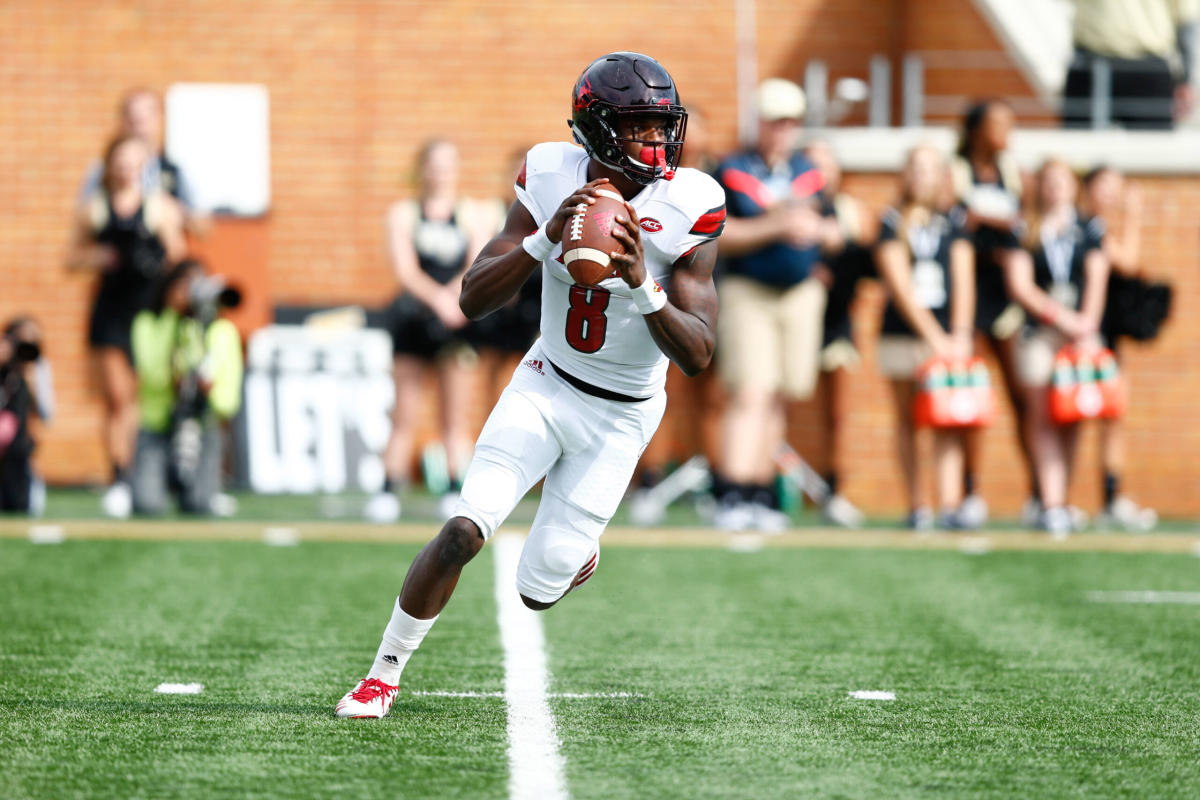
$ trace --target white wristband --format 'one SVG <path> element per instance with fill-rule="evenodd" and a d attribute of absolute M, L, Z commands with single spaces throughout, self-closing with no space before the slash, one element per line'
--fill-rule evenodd
<path fill-rule="evenodd" d="M 639 287 L 632 289 L 632 299 L 640 314 L 646 315 L 660 311 L 667 303 L 667 297 L 665 292 L 653 278 L 648 275 L 646 279 Z"/>
<path fill-rule="evenodd" d="M 546 233 L 546 223 L 542 223 L 538 230 L 524 238 L 522 242 L 522 248 L 536 261 L 540 263 L 549 257 L 555 246 L 554 242 L 549 239 Z"/>

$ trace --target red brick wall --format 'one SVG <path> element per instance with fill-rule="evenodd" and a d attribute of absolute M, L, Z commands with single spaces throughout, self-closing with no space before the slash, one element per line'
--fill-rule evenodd
<path fill-rule="evenodd" d="M 446 133 L 463 147 L 466 192 L 480 197 L 507 191 L 508 178 L 501 173 L 515 147 L 541 140 L 566 138 L 567 93 L 577 73 L 591 58 L 613 49 L 653 52 L 673 71 L 686 101 L 704 107 L 717 149 L 731 148 L 736 130 L 734 4 L 730 2 L 491 3 L 448 0 L 440 3 L 291 0 L 268 2 L 129 0 L 93 3 L 44 0 L 0 5 L 0 211 L 0 317 L 27 310 L 46 323 L 60 394 L 60 418 L 43 434 L 39 466 L 52 481 L 92 481 L 104 478 L 99 403 L 84 344 L 90 280 L 62 271 L 70 213 L 80 178 L 113 127 L 115 102 L 123 90 L 143 83 L 163 90 L 174 82 L 259 82 L 270 88 L 273 208 L 263 222 L 266 240 L 226 270 L 264 270 L 270 302 L 382 304 L 391 294 L 381 220 L 386 205 L 406 193 L 413 155 L 424 138 Z M 759 74 L 800 78 L 808 58 L 826 58 L 833 76 L 867 76 L 867 60 L 878 52 L 897 58 L 908 48 L 1000 51 L 996 40 L 970 4 L 948 0 L 758 0 Z M 1200 448 L 1189 429 L 1184 394 L 1200 387 L 1200 377 L 1184 356 L 1198 330 L 1182 312 L 1161 343 L 1129 355 L 1136 382 L 1131 420 L 1131 484 L 1141 499 L 1177 513 L 1200 513 L 1200 495 L 1182 490 L 1200 484 L 1200 468 L 1188 461 Z M 882 387 L 867 366 L 850 415 L 855 431 L 847 491 L 871 508 L 898 504 L 889 443 L 890 418 Z M 1196 299 L 1194 218 L 1200 210 L 1200 189 L 1194 181 L 1146 180 L 1148 203 L 1163 210 L 1160 224 L 1146 233 L 1150 262 L 1177 281 L 1181 309 Z M 1017 496 L 1010 431 L 1005 422 L 989 435 L 987 480 L 996 500 Z M 930 91 L 1032 94 L 1016 69 L 943 84 L 930 73 Z M 892 177 L 852 176 L 851 184 L 875 207 L 890 197 Z M 879 294 L 872 289 L 858 306 L 858 326 L 866 332 L 876 325 Z"/>

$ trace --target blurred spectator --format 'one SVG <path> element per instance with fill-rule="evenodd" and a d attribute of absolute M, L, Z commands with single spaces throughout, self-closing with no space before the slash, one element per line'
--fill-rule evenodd
<path fill-rule="evenodd" d="M 1063 346 L 1071 343 L 1085 352 L 1099 348 L 1099 329 L 1104 307 L 1109 268 L 1103 249 L 1103 227 L 1099 220 L 1082 221 L 1076 211 L 1077 180 L 1069 165 L 1054 158 L 1044 162 L 1037 175 L 1034 209 L 1028 214 L 1020 234 L 1021 248 L 1008 251 L 1006 259 L 1006 276 L 1011 294 L 1030 314 L 1021 336 L 1018 357 L 1019 378 L 1026 391 L 1025 435 L 1035 462 L 1041 501 L 1040 526 L 1055 535 L 1066 534 L 1075 526 L 1066 502 L 1079 425 L 1056 425 L 1049 416 L 1047 388 L 1052 376 L 1055 355 Z"/>
<path fill-rule="evenodd" d="M 51 423 L 55 414 L 56 402 L 52 367 L 42 346 L 43 338 L 41 326 L 34 318 L 27 316 L 18 316 L 7 323 L 2 334 L 14 344 L 25 387 L 32 396 L 32 413 L 44 425 Z M 40 516 L 45 511 L 45 484 L 36 471 L 30 469 L 29 500 L 27 510 L 31 515 Z M 4 359 L 0 357 L 0 363 L 4 363 Z"/>
<path fill-rule="evenodd" d="M 53 391 L 48 362 L 41 355 L 41 330 L 35 321 L 27 317 L 19 317 L 7 323 L 0 337 L 0 512 L 40 513 L 37 483 L 31 459 L 35 444 L 30 428 L 30 421 L 35 415 L 48 420 L 53 414 Z"/>
<path fill-rule="evenodd" d="M 136 382 L 132 364 L 130 333 L 134 316 L 149 305 L 151 290 L 164 265 L 182 259 L 185 250 L 182 217 L 178 204 L 161 189 L 145 190 L 142 178 L 147 152 L 142 139 L 126 135 L 115 138 L 105 150 L 103 179 L 93 194 L 79 207 L 67 264 L 70 269 L 99 273 L 100 279 L 89 322 L 89 340 L 98 366 L 107 408 L 106 441 L 113 470 L 113 482 L 101 501 L 104 512 L 111 517 L 128 517 L 132 507 L 130 472 L 138 421 Z"/>
<path fill-rule="evenodd" d="M 201 263 L 187 259 L 176 266 L 159 280 L 151 306 L 137 315 L 132 327 L 132 348 L 137 373 L 140 428 L 137 438 L 133 488 L 134 509 L 139 513 L 160 514 L 166 510 L 169 493 L 176 494 L 182 512 L 208 515 L 214 511 L 213 500 L 219 491 L 223 453 L 220 423 L 233 417 L 241 403 L 243 365 L 241 338 L 232 322 L 217 317 L 220 306 L 237 304 L 221 280 L 207 275 Z"/>
<path fill-rule="evenodd" d="M 386 474 L 384 489 L 369 500 L 365 514 L 374 521 L 392 521 L 400 515 L 400 503 L 396 493 L 409 483 L 423 379 L 429 369 L 437 370 L 442 436 L 450 489 L 439 501 L 439 513 L 448 510 L 456 497 L 459 479 L 472 451 L 471 409 L 472 377 L 477 358 L 472 346 L 468 322 L 458 305 L 462 275 L 493 231 L 494 216 L 480 211 L 479 204 L 458 195 L 459 155 L 457 147 L 446 139 L 435 139 L 422 146 L 417 163 L 417 198 L 393 204 L 387 216 L 389 254 L 400 292 L 390 310 L 394 355 L 395 403 L 392 417 L 393 429 L 383 457 Z"/>
<path fill-rule="evenodd" d="M 491 314 L 471 324 L 468 329 L 478 351 L 484 391 L 490 402 L 485 405 L 485 410 L 491 408 L 510 380 L 521 359 L 538 335 L 540 325 L 542 272 L 536 269 L 518 292 L 509 302 Z M 524 160 L 529 148 L 525 146 L 514 153 L 504 174 L 505 194 L 490 203 L 480 202 L 477 206 L 481 221 L 493 234 L 502 228 L 507 209 L 515 198 L 513 191 L 514 182 L 524 167 Z M 483 221 L 487 214 L 493 218 L 491 224 Z"/>
<path fill-rule="evenodd" d="M 1126 183 L 1121 173 L 1109 166 L 1092 169 L 1084 178 L 1080 212 L 1086 219 L 1098 221 L 1103 232 L 1103 250 L 1110 267 L 1106 308 L 1101 327 L 1103 343 L 1112 349 L 1119 361 L 1122 330 L 1120 318 L 1122 301 L 1136 292 L 1142 281 L 1141 234 L 1143 207 L 1141 194 L 1136 185 Z M 1104 508 L 1097 521 L 1101 526 L 1135 531 L 1148 531 L 1157 524 L 1157 515 L 1153 509 L 1143 508 L 1120 491 L 1125 462 L 1124 417 L 1101 420 L 1101 447 Z"/>
<path fill-rule="evenodd" d="M 1191 114 L 1195 100 L 1194 87 L 1190 84 L 1196 25 L 1200 17 L 1200 0 L 1075 0 L 1073 40 L 1075 51 L 1064 85 L 1063 124 L 1067 127 L 1092 127 L 1093 63 L 1104 61 L 1111 69 L 1110 103 L 1112 121 L 1130 129 L 1165 129 Z"/>
<path fill-rule="evenodd" d="M 895 405 L 899 459 L 905 480 L 909 512 L 907 525 L 919 530 L 933 526 L 932 514 L 922 500 L 913 414 L 917 370 L 932 357 L 959 360 L 969 357 L 972 349 L 974 306 L 973 251 L 963 227 L 941 211 L 945 182 L 945 163 L 940 154 L 930 147 L 918 147 L 909 154 L 904 171 L 900 207 L 886 210 L 883 216 L 876 252 L 877 267 L 891 297 L 885 311 L 878 350 L 881 370 L 890 379 Z M 934 462 L 941 528 L 955 529 L 963 526 L 957 514 L 962 500 L 965 435 L 960 429 L 934 429 Z"/>
<path fill-rule="evenodd" d="M 875 276 L 871 250 L 867 245 L 864 228 L 866 215 L 858 201 L 841 191 L 841 171 L 829 143 L 814 140 L 805 147 L 804 153 L 823 176 L 824 187 L 820 195 L 822 216 L 836 221 L 842 236 L 826 242 L 822 248 L 822 258 L 830 273 L 831 281 L 824 316 L 820 369 L 822 374 L 818 386 L 824 418 L 826 471 L 824 476 L 829 492 L 823 504 L 823 515 L 829 522 L 846 527 L 858 527 L 862 522 L 862 514 L 840 493 L 844 445 L 846 406 L 852 370 L 860 364 L 861 359 L 853 339 L 850 308 L 860 278 Z"/>
<path fill-rule="evenodd" d="M 821 174 L 795 147 L 805 106 L 803 91 L 791 81 L 775 78 L 764 81 L 757 91 L 758 141 L 754 148 L 730 157 L 719 166 L 716 177 L 726 191 L 729 218 L 719 244 L 726 268 L 719 282 L 721 313 L 718 330 L 718 372 L 730 393 L 723 423 L 721 477 L 715 525 L 732 530 L 754 527 L 778 531 L 787 525 L 774 490 L 775 456 L 785 436 L 785 400 L 807 399 L 813 394 L 817 376 L 826 285 L 815 275 L 822 243 L 841 238 L 836 221 L 820 216 L 817 194 L 822 187 Z"/>
<path fill-rule="evenodd" d="M 964 225 L 974 245 L 975 277 L 975 326 L 996 358 L 1020 428 L 1025 415 L 1024 393 L 1017 380 L 1015 365 L 1015 335 L 1022 325 L 1023 316 L 1020 307 L 1011 300 L 1006 288 L 1001 257 L 1004 248 L 1010 246 L 1014 230 L 1019 223 L 1023 181 L 1014 159 L 1008 152 L 1008 141 L 1014 122 L 1013 110 L 1005 101 L 991 99 L 975 103 L 966 111 L 958 150 L 951 164 L 951 182 L 955 200 L 965 211 Z M 981 526 L 988 517 L 988 508 L 980 490 L 979 467 L 982 461 L 982 430 L 972 430 L 967 436 L 967 461 L 964 482 L 965 497 L 960 516 L 964 524 L 972 528 Z M 1036 482 L 1032 474 L 1032 460 L 1025 448 L 1025 439 L 1018 436 L 1030 475 L 1030 481 L 1036 498 Z"/>
<path fill-rule="evenodd" d="M 147 194 L 159 188 L 174 198 L 181 205 L 187 227 L 194 233 L 203 234 L 207 229 L 210 219 L 196 207 L 189 182 L 179 165 L 169 159 L 164 150 L 164 133 L 162 103 L 158 93 L 142 87 L 129 90 L 122 98 L 118 108 L 118 136 L 139 138 L 145 144 L 148 154 L 141 173 L 143 189 Z M 92 165 L 82 184 L 79 196 L 80 206 L 88 203 L 100 185 L 103 174 L 103 164 Z"/>

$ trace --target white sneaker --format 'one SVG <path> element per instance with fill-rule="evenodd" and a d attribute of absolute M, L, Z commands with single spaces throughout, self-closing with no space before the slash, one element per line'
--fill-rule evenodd
<path fill-rule="evenodd" d="M 957 520 L 963 528 L 973 530 L 980 528 L 988 521 L 989 509 L 986 501 L 979 493 L 973 493 L 964 498 L 957 512 Z"/>
<path fill-rule="evenodd" d="M 791 526 L 791 518 L 783 512 L 760 503 L 751 504 L 752 527 L 765 534 L 781 534 Z"/>
<path fill-rule="evenodd" d="M 929 531 L 933 529 L 935 522 L 934 514 L 931 509 L 926 506 L 921 506 L 908 514 L 905 520 L 905 525 L 908 529 L 916 531 Z"/>
<path fill-rule="evenodd" d="M 391 492 L 379 492 L 372 496 L 368 501 L 364 509 L 364 515 L 369 521 L 381 524 L 394 523 L 399 519 L 401 508 L 399 498 Z"/>
<path fill-rule="evenodd" d="M 132 512 L 132 492 L 130 487 L 126 482 L 118 481 L 111 485 L 102 496 L 101 505 L 103 513 L 108 517 L 116 519 L 128 519 Z"/>
<path fill-rule="evenodd" d="M 660 524 L 666 516 L 666 508 L 656 500 L 654 494 L 648 489 L 638 489 L 631 495 L 629 513 L 631 523 L 638 526 L 651 526 Z"/>
<path fill-rule="evenodd" d="M 1066 509 L 1069 516 L 1072 532 L 1080 532 L 1086 530 L 1090 521 L 1090 518 L 1086 511 L 1079 507 L 1074 505 L 1068 505 Z"/>
<path fill-rule="evenodd" d="M 719 504 L 713 516 L 713 525 L 721 530 L 734 532 L 748 530 L 754 523 L 754 510 L 750 503 L 740 502 L 729 505 Z"/>
<path fill-rule="evenodd" d="M 238 500 L 232 495 L 227 493 L 219 492 L 211 496 L 209 504 L 210 511 L 215 517 L 222 518 L 230 518 L 236 515 L 238 508 Z"/>
<path fill-rule="evenodd" d="M 1061 540 L 1066 539 L 1072 531 L 1073 527 L 1070 510 L 1066 507 L 1046 508 L 1041 515 L 1040 527 L 1049 534 L 1052 539 Z"/>
<path fill-rule="evenodd" d="M 1152 509 L 1138 506 L 1136 502 L 1124 496 L 1119 496 L 1096 517 L 1097 526 L 1106 529 L 1120 529 L 1129 532 L 1147 532 L 1151 530 L 1157 525 L 1158 517 L 1157 512 Z"/>
<path fill-rule="evenodd" d="M 367 678 L 361 681 L 336 704 L 335 715 L 340 718 L 381 718 L 388 713 L 398 691 L 398 686 L 386 684 L 377 679 Z"/>
<path fill-rule="evenodd" d="M 1042 508 L 1039 501 L 1031 497 L 1025 501 L 1022 507 L 1020 515 L 1020 522 L 1022 527 L 1029 529 L 1037 529 L 1040 525 L 1042 514 Z"/>
<path fill-rule="evenodd" d="M 460 496 L 459 492 L 453 491 L 448 491 L 440 496 L 437 502 L 436 510 L 441 521 L 449 520 L 453 516 Z"/>
<path fill-rule="evenodd" d="M 864 521 L 864 515 L 849 501 L 841 495 L 836 494 L 828 497 L 822 508 L 822 515 L 825 520 L 841 527 L 853 529 L 860 528 Z"/>

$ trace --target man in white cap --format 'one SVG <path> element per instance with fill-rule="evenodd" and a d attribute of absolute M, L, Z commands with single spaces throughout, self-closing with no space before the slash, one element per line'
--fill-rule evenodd
<path fill-rule="evenodd" d="M 723 161 L 715 175 L 726 191 L 728 218 L 719 247 L 726 264 L 719 286 L 722 313 L 717 332 L 719 373 L 729 392 L 722 434 L 722 460 L 716 482 L 718 527 L 734 530 L 751 528 L 777 532 L 788 525 L 774 490 L 775 455 L 784 435 L 786 401 L 810 398 L 816 385 L 826 291 L 818 270 L 822 245 L 837 249 L 833 240 L 841 236 L 836 223 L 820 216 L 817 195 L 824 183 L 821 174 L 796 147 L 805 108 L 804 92 L 792 81 L 774 77 L 760 84 L 756 97 L 759 121 L 757 145 Z"/>

